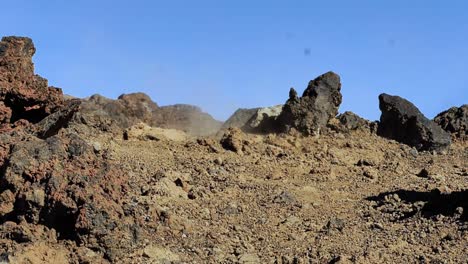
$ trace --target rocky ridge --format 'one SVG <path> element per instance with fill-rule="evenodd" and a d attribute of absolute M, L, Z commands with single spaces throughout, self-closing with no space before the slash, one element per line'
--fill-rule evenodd
<path fill-rule="evenodd" d="M 451 144 L 443 130 L 422 115 L 416 107 L 402 98 L 382 98 L 382 122 L 370 122 L 350 112 L 337 115 L 341 99 L 341 81 L 338 75 L 329 72 L 311 81 L 301 97 L 293 90 L 284 106 L 243 111 L 229 122 L 219 136 L 193 137 L 198 134 L 216 132 L 220 125 L 196 108 L 184 105 L 160 107 L 142 93 L 125 95 L 113 100 L 96 95 L 86 100 L 69 98 L 65 99 L 59 89 L 48 87 L 47 82 L 34 75 L 31 59 L 35 49 L 29 38 L 7 37 L 0 42 L 0 98 L 1 106 L 0 167 L 0 262 L 13 263 L 352 263 L 460 263 L 467 259 L 467 144 L 460 132 L 466 130 L 464 108 L 450 109 L 434 119 L 456 139 Z M 388 136 L 382 130 L 395 134 L 398 127 L 406 132 L 406 138 Z M 246 124 L 251 128 L 263 128 L 246 134 Z M 444 148 L 440 154 L 429 151 L 440 147 Z"/>

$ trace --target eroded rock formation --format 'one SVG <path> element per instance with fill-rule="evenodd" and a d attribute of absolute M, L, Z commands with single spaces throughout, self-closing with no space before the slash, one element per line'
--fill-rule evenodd
<path fill-rule="evenodd" d="M 431 150 L 440 151 L 445 149 L 450 146 L 451 142 L 450 135 L 435 123 L 424 116 L 417 107 L 405 99 L 398 96 L 393 96 L 386 94 L 381 94 L 379 97 L 379 107 L 382 112 L 378 129 L 378 134 L 383 137 L 390 138 L 414 147 L 419 150 Z"/>
<path fill-rule="evenodd" d="M 36 50 L 31 39 L 23 37 L 3 37 L 0 43 L 0 119 L 4 126 L 20 120 L 26 120 L 34 124 L 56 110 L 62 105 L 63 101 L 62 93 L 61 89 L 48 86 L 47 80 L 34 73 L 34 67 L 32 58 Z"/>
<path fill-rule="evenodd" d="M 281 114 L 278 119 L 282 131 L 287 131 L 293 128 L 307 135 L 315 135 L 320 134 L 321 129 L 325 128 L 330 119 L 334 117 L 338 114 L 338 109 L 342 101 L 340 76 L 332 72 L 328 72 L 311 81 L 301 97 L 297 97 L 297 92 L 291 87 L 289 98 L 284 106 Z"/>
<path fill-rule="evenodd" d="M 459 107 L 453 107 L 445 111 L 438 114 L 433 120 L 446 131 L 454 135 L 455 137 L 464 139 L 468 138 L 468 105 L 466 104 Z"/>

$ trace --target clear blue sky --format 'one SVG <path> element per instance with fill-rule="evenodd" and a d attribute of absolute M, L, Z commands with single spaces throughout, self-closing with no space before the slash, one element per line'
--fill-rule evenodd
<path fill-rule="evenodd" d="M 74 1 L 16 0 L 2 2 L 0 21 L 0 35 L 20 35 L 32 37 L 38 50 L 34 59 L 37 73 L 49 79 L 50 85 L 62 87 L 65 93 L 82 98 L 97 93 L 113 98 L 123 93 L 139 91 L 147 93 L 160 105 L 187 103 L 198 105 L 219 119 L 226 119 L 236 108 L 275 105 L 287 100 L 289 88 L 294 87 L 301 93 L 311 79 L 331 69 L 341 75 L 344 100 L 339 111 L 351 110 L 368 119 L 378 119 L 380 115 L 377 96 L 383 92 L 402 96 L 412 101 L 430 118 L 451 106 L 468 103 L 468 1 L 395 0 L 294 1 L 214 0 L 128 1 L 88 0 Z"/>

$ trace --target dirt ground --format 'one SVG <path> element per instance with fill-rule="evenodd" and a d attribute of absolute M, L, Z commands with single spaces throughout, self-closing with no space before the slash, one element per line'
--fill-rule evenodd
<path fill-rule="evenodd" d="M 123 165 L 129 175 L 131 188 L 123 199 L 141 223 L 142 228 L 135 235 L 142 239 L 116 263 L 466 263 L 468 256 L 467 209 L 468 145 L 466 141 L 457 141 L 447 153 L 438 154 L 425 152 L 419 153 L 409 147 L 363 131 L 356 131 L 348 134 L 334 133 L 327 136 L 305 137 L 298 135 L 256 135 L 237 133 L 241 150 L 234 152 L 223 149 L 217 138 L 184 138 L 181 132 L 154 130 L 152 137 L 142 137 L 150 128 L 140 126 L 141 133 L 134 132 L 127 140 L 101 135 L 88 140 L 100 143 L 113 162 Z M 15 260 L 20 263 L 106 263 L 103 257 L 91 250 L 66 241 L 45 241 L 16 247 Z"/>
<path fill-rule="evenodd" d="M 466 141 L 456 142 L 447 153 L 435 154 L 426 152 L 418 153 L 409 147 L 363 131 L 356 131 L 346 135 L 338 133 L 319 137 L 304 137 L 297 135 L 271 135 L 263 136 L 238 133 L 243 150 L 238 153 L 224 150 L 215 138 L 196 139 L 188 137 L 182 141 L 178 132 L 177 141 L 161 135 L 157 140 L 137 137 L 126 140 L 102 137 L 96 138 L 116 163 L 123 164 L 130 176 L 132 189 L 123 200 L 135 207 L 135 212 L 141 220 L 143 241 L 118 263 L 437 263 L 466 263 L 468 255 L 467 213 L 463 211 L 467 204 L 468 150 Z M 61 253 L 45 248 L 42 254 L 59 258 Z M 29 254 L 26 247 L 23 258 Z M 61 240 L 54 248 L 63 245 Z"/>

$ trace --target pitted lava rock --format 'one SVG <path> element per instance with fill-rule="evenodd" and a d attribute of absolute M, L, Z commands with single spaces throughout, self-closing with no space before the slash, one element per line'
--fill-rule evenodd
<path fill-rule="evenodd" d="M 34 74 L 34 66 L 32 61 L 32 57 L 36 51 L 33 43 L 30 38 L 20 37 L 3 37 L 0 43 L 0 102 L 0 121 L 4 126 L 19 120 L 24 119 L 30 122 L 35 123 L 56 110 L 62 105 L 63 101 L 62 92 L 60 88 L 49 87 L 46 79 Z"/>
<path fill-rule="evenodd" d="M 466 104 L 459 107 L 453 107 L 445 111 L 438 114 L 433 120 L 446 131 L 453 134 L 455 137 L 464 139 L 468 137 L 468 105 Z"/>
<path fill-rule="evenodd" d="M 417 107 L 405 99 L 398 96 L 393 96 L 386 94 L 381 94 L 379 97 L 379 107 L 382 112 L 378 129 L 378 134 L 381 136 L 399 141 L 408 145 L 415 147 L 419 150 L 433 150 L 440 151 L 449 147 L 451 143 L 450 135 L 435 123 L 424 116 Z"/>
<path fill-rule="evenodd" d="M 284 106 L 281 115 L 278 117 L 279 125 L 283 131 L 288 131 L 291 127 L 307 135 L 313 135 L 320 134 L 321 129 L 325 128 L 330 119 L 336 116 L 340 105 L 342 101 L 340 76 L 332 72 L 328 72 L 309 82 L 308 86 L 301 97 L 297 97 L 297 92 L 291 88 L 288 100 Z"/>

